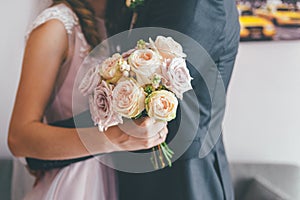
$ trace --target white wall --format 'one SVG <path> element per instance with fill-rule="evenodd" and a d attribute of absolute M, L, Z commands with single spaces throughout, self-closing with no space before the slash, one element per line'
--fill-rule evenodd
<path fill-rule="evenodd" d="M 8 157 L 10 154 L 6 145 L 8 126 L 14 101 L 16 91 L 20 73 L 21 67 L 22 56 L 24 47 L 24 38 L 27 27 L 29 22 L 39 11 L 38 5 L 43 5 L 36 3 L 40 0 L 6 0 L 0 2 L 0 10 L 1 8 L 0 17 L 1 30 L 0 33 L 0 75 L 0 111 L 0 157 Z"/>
<path fill-rule="evenodd" d="M 287 42 L 251 43 L 242 43 L 233 77 L 228 94 L 228 103 L 227 112 L 224 125 L 224 134 L 229 160 L 234 161 L 240 161 L 283 162 L 300 164 L 300 145 L 298 145 L 300 138 L 300 125 L 299 121 L 300 109 L 300 41 Z M 29 21 L 37 13 L 36 2 L 42 0 L 10 0 L 0 2 L 0 22 L 1 26 L 0 37 L 0 82 L 0 157 L 8 157 L 10 154 L 6 145 L 8 125 L 19 78 L 24 44 L 24 34 Z"/>
<path fill-rule="evenodd" d="M 225 121 L 224 130 L 224 134 L 229 160 L 234 161 L 265 162 L 282 162 L 300 165 L 300 80 L 300 41 L 282 41 L 278 42 L 271 42 L 241 43 L 238 57 L 228 95 L 228 104 Z"/>

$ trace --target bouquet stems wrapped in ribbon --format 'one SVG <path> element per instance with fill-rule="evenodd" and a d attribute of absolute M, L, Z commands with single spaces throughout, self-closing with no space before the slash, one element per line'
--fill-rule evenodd
<path fill-rule="evenodd" d="M 80 86 L 80 90 L 83 94 L 89 96 L 89 102 L 92 119 L 99 129 L 99 131 L 105 131 L 110 127 L 123 123 L 123 118 L 136 119 L 144 115 L 154 119 L 168 122 L 176 118 L 176 113 L 178 105 L 178 99 L 183 99 L 183 93 L 192 89 L 191 82 L 192 78 L 186 65 L 185 55 L 183 52 L 182 46 L 170 37 L 158 36 L 154 42 L 150 37 L 148 42 L 141 40 L 137 42 L 137 46 L 121 55 L 117 53 L 108 58 L 95 67 L 91 68 L 85 76 Z M 172 164 L 171 159 L 174 153 L 165 142 L 153 148 L 153 155 L 151 159 L 155 168 L 164 167 L 166 161 L 170 167 Z"/>

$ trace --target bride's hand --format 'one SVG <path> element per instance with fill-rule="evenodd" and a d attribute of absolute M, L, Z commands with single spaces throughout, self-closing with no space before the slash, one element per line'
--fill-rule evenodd
<path fill-rule="evenodd" d="M 148 117 L 135 120 L 125 120 L 124 123 L 113 128 L 119 129 L 115 131 L 109 131 L 109 133 L 104 133 L 107 137 L 116 147 L 118 151 L 132 151 L 137 150 L 148 149 L 158 145 L 165 141 L 168 131 L 166 122 L 156 121 Z"/>

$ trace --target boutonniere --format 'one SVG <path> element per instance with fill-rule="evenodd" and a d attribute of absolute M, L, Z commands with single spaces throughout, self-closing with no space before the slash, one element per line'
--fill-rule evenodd
<path fill-rule="evenodd" d="M 131 30 L 134 26 L 137 20 L 138 15 L 138 11 L 140 7 L 144 5 L 145 1 L 146 0 L 126 0 L 126 6 L 133 11 L 133 14 L 130 26 L 130 28 Z"/>

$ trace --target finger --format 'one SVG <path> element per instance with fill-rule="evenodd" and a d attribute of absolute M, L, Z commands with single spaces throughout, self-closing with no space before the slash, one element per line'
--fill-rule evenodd
<path fill-rule="evenodd" d="M 166 138 L 167 136 L 168 130 L 166 129 L 164 129 L 160 132 L 159 132 L 158 136 L 159 134 L 159 139 Z"/>
<path fill-rule="evenodd" d="M 141 122 L 136 122 L 136 120 L 132 120 L 131 119 L 124 121 L 124 123 L 118 125 L 121 130 L 128 135 L 135 137 L 143 137 L 142 133 L 144 132 L 143 128 L 139 125 L 136 123 L 143 123 Z"/>
<path fill-rule="evenodd" d="M 160 129 L 165 128 L 163 127 L 167 127 L 167 122 L 163 121 L 154 121 L 156 122 L 152 125 L 155 126 L 160 127 Z"/>
<path fill-rule="evenodd" d="M 143 117 L 139 118 L 133 121 L 139 126 L 146 126 L 147 124 L 148 122 L 149 124 L 149 119 L 151 118 L 148 117 Z"/>
<path fill-rule="evenodd" d="M 143 117 L 143 120 L 140 125 L 142 127 L 148 127 L 152 125 L 156 122 L 155 119 L 149 117 L 145 117 L 144 119 Z"/>
<path fill-rule="evenodd" d="M 149 130 L 147 138 L 148 136 L 149 138 L 154 136 L 164 129 L 166 127 L 165 122 L 157 121 L 152 125 L 154 126 L 149 127 Z"/>
<path fill-rule="evenodd" d="M 133 138 L 136 142 L 137 145 L 138 143 L 140 147 L 141 145 L 141 149 L 149 149 L 160 144 L 160 141 L 164 141 L 164 140 L 166 136 L 162 134 L 161 133 L 161 137 L 159 134 L 156 134 L 156 135 L 150 138 L 144 139 L 146 138 Z"/>
<path fill-rule="evenodd" d="M 167 135 L 168 133 L 168 128 L 165 126 L 162 130 L 163 134 Z"/>
<path fill-rule="evenodd" d="M 161 127 L 161 124 L 157 124 L 156 126 L 152 127 L 145 137 L 145 139 L 158 139 L 156 138 L 160 136 L 158 135 L 164 135 L 168 133 L 168 129 L 167 126 L 165 126 Z"/>
<path fill-rule="evenodd" d="M 161 138 L 160 136 L 155 142 L 154 140 L 154 146 L 160 145 L 161 143 L 165 142 L 165 141 L 167 137 L 166 133 L 165 136 L 164 134 Z"/>
<path fill-rule="evenodd" d="M 167 121 L 155 120 L 155 124 L 164 124 L 162 125 L 167 126 L 168 122 Z"/>
<path fill-rule="evenodd" d="M 167 136 L 168 130 L 169 129 L 165 128 L 163 129 L 159 132 L 153 137 L 150 139 L 152 141 L 156 143 L 158 142 L 156 141 L 163 141 L 165 140 Z"/>

